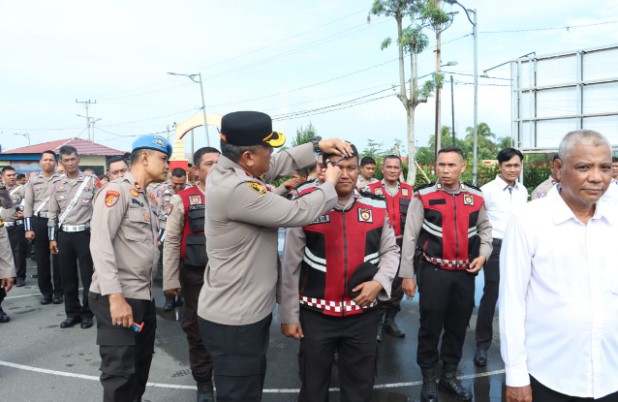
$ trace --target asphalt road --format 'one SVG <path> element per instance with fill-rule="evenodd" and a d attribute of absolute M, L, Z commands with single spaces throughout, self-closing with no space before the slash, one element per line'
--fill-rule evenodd
<path fill-rule="evenodd" d="M 28 278 L 25 287 L 12 289 L 2 306 L 12 319 L 9 323 L 0 324 L 0 401 L 81 401 L 101 401 L 102 389 L 98 381 L 100 358 L 95 344 L 96 328 L 82 329 L 78 326 L 63 330 L 58 326 L 65 317 L 63 305 L 41 305 L 36 279 Z M 398 321 L 407 334 L 405 338 L 397 339 L 386 335 L 380 346 L 379 368 L 373 398 L 374 402 L 392 402 L 419 401 L 420 395 L 421 373 L 415 362 L 418 321 L 418 306 L 415 300 L 405 301 Z M 188 364 L 187 342 L 178 322 L 179 310 L 167 314 L 158 308 L 158 325 L 154 357 L 144 401 L 195 401 L 195 388 Z M 299 385 L 296 355 L 298 347 L 296 341 L 284 337 L 280 334 L 278 321 L 273 320 L 263 402 L 296 402 Z M 474 314 L 468 332 L 460 371 L 464 384 L 471 387 L 476 402 L 492 402 L 505 401 L 503 365 L 499 355 L 497 335 L 490 350 L 488 367 L 478 368 L 471 363 L 474 350 Z M 337 374 L 333 369 L 331 401 L 339 402 Z M 158 307 L 163 305 L 161 288 L 156 290 Z M 455 401 L 448 394 L 441 394 L 441 402 Z M 36 271 L 29 259 L 29 275 Z"/>

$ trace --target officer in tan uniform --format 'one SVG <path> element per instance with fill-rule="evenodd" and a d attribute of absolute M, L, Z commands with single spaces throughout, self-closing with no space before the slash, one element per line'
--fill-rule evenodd
<path fill-rule="evenodd" d="M 333 165 L 326 170 L 326 182 L 306 197 L 290 200 L 267 191 L 265 183 L 294 169 L 310 166 L 315 163 L 315 151 L 320 150 L 339 155 L 352 153 L 350 145 L 338 139 L 324 140 L 317 138 L 312 142 L 280 152 L 271 158 L 273 148 L 283 146 L 285 139 L 284 135 L 272 131 L 272 119 L 263 112 L 232 112 L 222 117 L 221 136 L 221 156 L 217 164 L 209 174 L 206 183 L 206 214 L 207 254 L 209 259 L 198 304 L 198 322 L 201 337 L 213 360 L 218 401 L 234 401 L 251 402 L 261 400 L 266 364 L 269 328 L 275 301 L 277 277 L 277 248 L 278 228 L 306 225 L 314 220 L 323 212 L 335 206 L 337 197 L 334 187 L 341 171 Z"/>
<path fill-rule="evenodd" d="M 14 261 L 10 245 L 9 237 L 3 221 L 0 217 L 0 323 L 5 323 L 11 320 L 9 317 L 3 310 L 1 305 L 7 293 L 12 287 L 14 278 L 16 274 Z M 12 208 L 12 201 L 9 193 L 2 183 L 0 183 L 0 207 L 5 208 Z"/>
<path fill-rule="evenodd" d="M 39 163 L 42 171 L 33 175 L 25 186 L 24 205 L 24 215 L 25 237 L 34 242 L 37 267 L 38 286 L 42 295 L 41 304 L 59 304 L 63 302 L 63 294 L 58 256 L 53 254 L 50 263 L 50 255 L 48 231 L 47 225 L 48 221 L 48 206 L 52 188 L 52 182 L 60 178 L 60 173 L 55 172 L 56 164 L 56 155 L 54 151 L 48 150 L 42 153 Z"/>
<path fill-rule="evenodd" d="M 80 159 L 76 149 L 71 146 L 64 146 L 59 149 L 60 161 L 65 170 L 65 175 L 54 181 L 51 196 L 49 200 L 49 211 L 48 227 L 51 253 L 59 255 L 60 271 L 64 289 L 65 309 L 67 317 L 60 325 L 61 328 L 68 328 L 80 323 L 83 330 L 93 326 L 92 313 L 88 305 L 87 289 L 89 288 L 93 271 L 93 263 L 89 247 L 90 237 L 90 221 L 92 217 L 92 203 L 97 187 L 97 177 L 85 174 L 79 170 Z M 80 305 L 79 294 L 79 280 L 80 276 L 83 285 L 82 300 Z"/>
<path fill-rule="evenodd" d="M 4 221 L 5 227 L 8 233 L 13 256 L 17 273 L 15 287 L 21 287 L 25 285 L 26 271 L 26 255 L 28 244 L 25 236 L 23 215 L 23 206 L 24 186 L 17 184 L 17 174 L 14 168 L 10 166 L 5 166 L 2 170 L 2 178 L 12 200 L 12 206 L 6 208 L 0 207 L 0 217 Z"/>
<path fill-rule="evenodd" d="M 166 232 L 163 248 L 163 288 L 167 297 L 178 297 L 182 291 L 184 302 L 181 315 L 181 325 L 186 334 L 189 347 L 189 358 L 192 374 L 197 384 L 197 402 L 214 402 L 212 379 L 213 363 L 199 335 L 197 316 L 197 309 L 199 293 L 203 284 L 204 271 L 207 263 L 206 242 L 204 231 L 205 203 L 205 183 L 207 175 L 217 162 L 220 154 L 216 148 L 206 147 L 197 150 L 194 156 L 195 169 L 198 173 L 198 182 L 195 186 L 181 191 L 171 198 L 170 211 L 167 219 Z"/>
<path fill-rule="evenodd" d="M 95 263 L 95 268 L 89 295 L 90 305 L 97 318 L 97 342 L 102 360 L 100 368 L 102 373 L 100 377 L 104 392 L 102 397 L 105 402 L 139 401 L 145 390 L 154 349 L 156 317 L 153 295 L 153 274 L 159 258 L 159 251 L 157 245 L 158 227 L 149 196 L 145 190 L 151 182 L 162 182 L 167 174 L 172 147 L 165 138 L 157 135 L 146 135 L 135 140 L 130 160 L 131 171 L 109 183 L 96 196 L 92 221 L 92 236 L 90 246 Z"/>

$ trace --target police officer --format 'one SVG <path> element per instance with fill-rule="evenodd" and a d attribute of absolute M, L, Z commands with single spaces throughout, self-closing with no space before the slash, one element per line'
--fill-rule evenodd
<path fill-rule="evenodd" d="M 5 166 L 2 170 L 2 178 L 12 200 L 12 206 L 5 208 L 0 207 L 0 216 L 4 222 L 5 227 L 8 233 L 17 274 L 15 286 L 20 287 L 25 286 L 26 270 L 26 256 L 28 245 L 26 238 L 25 238 L 23 206 L 24 187 L 16 183 L 17 174 L 15 170 L 12 166 Z"/>
<path fill-rule="evenodd" d="M 13 283 L 13 279 L 16 275 L 15 266 L 10 244 L 9 237 L 2 218 L 0 218 L 0 323 L 5 323 L 10 321 L 10 317 L 4 312 L 1 306 L 2 302 L 6 296 L 7 292 L 11 290 Z M 6 188 L 3 183 L 0 183 L 0 207 L 5 208 L 11 208 L 13 203 L 8 190 Z"/>
<path fill-rule="evenodd" d="M 60 271 L 60 266 L 57 254 L 53 254 L 50 263 L 50 255 L 48 231 L 48 205 L 52 190 L 52 182 L 59 179 L 60 173 L 55 172 L 56 162 L 56 152 L 47 149 L 41 155 L 39 162 L 42 170 L 31 178 L 25 186 L 24 205 L 24 222 L 26 239 L 34 241 L 34 245 L 37 268 L 38 285 L 42 295 L 41 304 L 45 305 L 50 303 L 59 304 L 63 302 L 63 294 Z"/>
<path fill-rule="evenodd" d="M 167 218 L 166 233 L 163 248 L 163 286 L 166 296 L 177 297 L 182 292 L 184 300 L 181 316 L 181 325 L 187 336 L 189 347 L 189 358 L 192 374 L 197 384 L 197 402 L 214 402 L 212 378 L 212 360 L 200 337 L 197 320 L 197 309 L 199 293 L 203 284 L 204 272 L 207 264 L 206 241 L 204 230 L 205 204 L 205 183 L 207 175 L 217 162 L 220 154 L 216 148 L 205 147 L 197 150 L 194 156 L 194 168 L 198 173 L 198 185 L 181 191 L 172 197 L 170 203 L 170 212 Z"/>
<path fill-rule="evenodd" d="M 107 162 L 107 175 L 110 181 L 123 176 L 128 170 L 128 166 L 124 156 L 114 156 L 109 158 Z"/>
<path fill-rule="evenodd" d="M 275 303 L 277 275 L 277 240 L 279 227 L 293 227 L 307 224 L 335 205 L 337 196 L 334 187 L 340 173 L 339 169 L 332 166 L 327 169 L 326 182 L 306 197 L 290 200 L 269 192 L 262 178 L 267 182 L 296 168 L 311 166 L 315 161 L 314 151 L 320 150 L 339 155 L 351 155 L 350 145 L 340 140 L 322 140 L 318 138 L 309 143 L 280 152 L 271 158 L 273 148 L 283 146 L 285 139 L 283 134 L 272 131 L 271 117 L 263 113 L 247 111 L 230 113 L 222 117 L 221 136 L 222 155 L 214 169 L 209 173 L 206 184 L 206 225 L 208 262 L 198 305 L 200 335 L 213 360 L 218 402 L 233 401 L 252 402 L 261 400 L 266 363 L 266 354 L 271 316 Z"/>
<path fill-rule="evenodd" d="M 389 216 L 394 229 L 397 241 L 397 245 L 401 248 L 402 244 L 407 212 L 412 195 L 413 189 L 408 183 L 401 183 L 399 179 L 402 172 L 401 160 L 399 156 L 392 154 L 384 158 L 381 169 L 383 175 L 383 179 L 370 184 L 367 186 L 368 191 L 376 195 L 380 195 L 385 197 L 387 202 Z M 402 278 L 397 275 L 393 281 L 390 299 L 385 301 L 379 300 L 379 306 L 380 310 L 383 314 L 383 321 L 381 321 L 378 331 L 378 341 L 381 340 L 383 330 L 395 337 L 405 337 L 405 332 L 399 328 L 395 320 L 396 315 L 401 311 L 400 303 L 403 297 L 403 292 L 401 286 Z"/>
<path fill-rule="evenodd" d="M 418 281 L 420 296 L 419 302 L 420 318 L 417 353 L 417 362 L 421 368 L 423 376 L 421 402 L 437 402 L 436 370 L 440 358 L 443 363 L 440 385 L 461 400 L 470 400 L 472 396 L 456 377 L 457 366 L 461 358 L 466 331 L 474 305 L 474 283 L 476 273 L 480 270 L 491 253 L 491 228 L 481 191 L 460 181 L 465 165 L 462 151 L 455 147 L 447 147 L 439 150 L 436 165 L 439 181 L 416 189 L 408 210 L 403 242 L 400 275 L 403 279 L 402 288 L 408 297 L 413 297 Z M 441 350 L 438 354 L 438 345 L 443 332 Z"/>
<path fill-rule="evenodd" d="M 92 221 L 92 235 L 90 246 L 95 263 L 95 268 L 89 295 L 90 306 L 97 319 L 97 341 L 102 361 L 100 378 L 103 388 L 103 398 L 105 402 L 139 401 L 145 390 L 154 349 L 156 317 L 152 288 L 153 274 L 159 258 L 159 251 L 157 245 L 158 227 L 150 199 L 145 190 L 150 183 L 164 181 L 169 167 L 168 159 L 172 151 L 171 145 L 164 137 L 157 135 L 146 135 L 135 140 L 130 158 L 130 171 L 106 185 L 96 196 Z"/>
<path fill-rule="evenodd" d="M 92 313 L 88 305 L 88 297 L 87 290 L 90 286 L 93 269 L 93 263 L 89 247 L 90 237 L 90 222 L 92 215 L 92 203 L 97 187 L 97 176 L 87 175 L 80 171 L 79 166 L 80 159 L 77 150 L 71 146 L 62 146 L 59 151 L 61 163 L 65 170 L 65 174 L 53 182 L 53 186 L 49 202 L 49 217 L 48 222 L 50 250 L 53 254 L 58 254 L 61 267 L 60 271 L 64 288 L 65 309 L 67 317 L 60 325 L 61 328 L 68 328 L 80 323 L 83 330 L 93 326 Z M 79 278 L 81 278 L 83 288 L 81 305 L 79 298 Z"/>

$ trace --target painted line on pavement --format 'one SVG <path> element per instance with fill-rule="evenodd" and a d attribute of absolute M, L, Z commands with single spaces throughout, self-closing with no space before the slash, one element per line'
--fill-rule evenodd
<path fill-rule="evenodd" d="M 59 376 L 75 378 L 93 381 L 99 381 L 99 377 L 81 374 L 41 368 L 14 363 L 0 360 L 0 366 L 10 367 L 16 369 L 34 372 Z M 421 385 L 423 381 L 414 381 L 412 382 L 405 382 L 374 385 L 374 389 L 382 389 L 399 388 L 417 386 Z M 192 385 L 169 384 L 148 382 L 147 386 L 157 388 L 176 389 L 197 390 L 196 386 Z M 457 378 L 464 379 L 471 379 L 491 376 L 505 373 L 505 369 L 461 376 Z M 279 389 L 264 389 L 263 393 L 276 394 L 300 393 L 300 389 L 294 388 L 281 388 Z M 329 392 L 339 392 L 340 388 L 330 388 Z"/>

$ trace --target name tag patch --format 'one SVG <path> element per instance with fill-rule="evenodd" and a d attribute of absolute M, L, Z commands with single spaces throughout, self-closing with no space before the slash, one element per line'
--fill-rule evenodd
<path fill-rule="evenodd" d="M 358 216 L 359 222 L 372 223 L 373 221 L 372 210 L 359 208 L 358 212 Z"/>
<path fill-rule="evenodd" d="M 320 216 L 313 221 L 312 224 L 321 224 L 330 222 L 330 215 L 323 215 L 321 216 Z"/>

